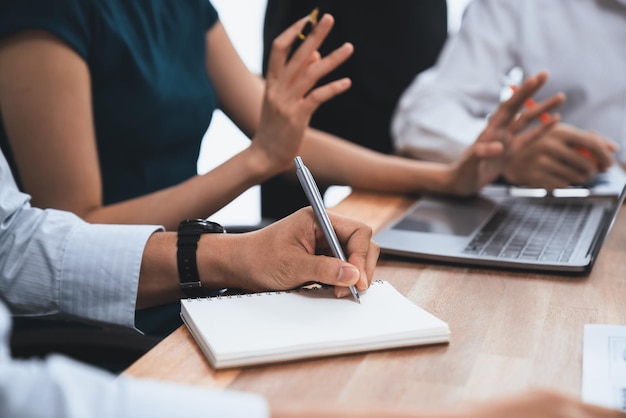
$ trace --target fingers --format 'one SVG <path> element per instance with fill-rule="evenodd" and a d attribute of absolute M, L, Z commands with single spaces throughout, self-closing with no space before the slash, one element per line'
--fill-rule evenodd
<path fill-rule="evenodd" d="M 288 28 L 275 39 L 270 56 L 259 125 L 255 133 L 255 138 L 250 149 L 262 151 L 263 157 L 269 157 L 271 172 L 283 171 L 290 162 L 299 148 L 312 115 L 320 104 L 347 90 L 351 84 L 350 79 L 341 79 L 316 87 L 321 78 L 342 63 L 352 54 L 353 48 L 351 44 L 344 45 L 325 57 L 321 57 L 317 50 L 332 27 L 334 20 L 330 15 L 324 15 L 305 38 L 290 58 L 288 58 L 292 46 L 301 28 L 306 24 L 307 18 L 303 18 Z"/>
<path fill-rule="evenodd" d="M 309 113 L 313 113 L 321 104 L 342 93 L 349 89 L 351 85 L 351 80 L 348 78 L 344 78 L 327 84 L 317 88 L 307 95 L 305 103 L 306 111 Z"/>
<path fill-rule="evenodd" d="M 471 157 L 474 159 L 482 159 L 493 158 L 501 156 L 504 152 L 504 145 L 502 142 L 494 141 L 488 142 L 477 142 L 473 145 L 472 149 L 472 153 Z"/>
<path fill-rule="evenodd" d="M 573 129 L 566 129 L 564 124 L 560 124 L 549 133 L 531 141 L 523 138 L 524 135 L 533 136 L 532 129 L 541 129 L 537 126 L 520 135 L 522 141 L 526 141 L 527 145 L 519 148 L 505 169 L 505 177 L 514 184 L 551 189 L 584 183 L 590 178 L 597 174 L 597 169 L 591 160 L 582 156 L 569 144 L 567 138 L 571 136 L 567 133 Z"/>
<path fill-rule="evenodd" d="M 604 171 L 614 163 L 613 154 L 616 150 L 616 146 L 613 142 L 609 141 L 597 134 L 592 132 L 586 132 L 586 135 L 578 135 L 574 136 L 568 140 L 569 144 L 576 152 L 579 155 L 594 165 L 599 171 Z"/>
<path fill-rule="evenodd" d="M 564 187 L 577 184 L 581 184 L 597 173 L 592 163 L 581 156 L 569 147 L 565 141 L 558 136 L 552 135 L 545 140 L 535 157 L 537 161 L 538 171 L 547 174 L 547 183 L 541 187 L 550 188 Z"/>
<path fill-rule="evenodd" d="M 541 72 L 533 76 L 528 77 L 509 99 L 502 103 L 494 113 L 489 121 L 497 127 L 506 127 L 515 119 L 523 107 L 526 100 L 532 97 L 545 83 L 548 77 L 547 72 Z"/>
<path fill-rule="evenodd" d="M 321 256 L 316 256 L 311 260 L 314 264 L 312 270 L 316 276 L 315 280 L 327 284 L 336 286 L 335 293 L 339 298 L 350 295 L 349 286 L 356 286 L 358 290 L 364 290 L 369 287 L 380 252 L 378 245 L 372 241 L 372 229 L 366 224 L 330 212 L 329 216 L 337 237 L 343 248 L 348 263 L 333 257 Z M 316 248 L 318 252 L 327 252 L 328 246 L 327 240 L 318 224 L 315 223 Z M 311 217 L 312 211 L 308 208 Z"/>
<path fill-rule="evenodd" d="M 311 32 L 294 53 L 292 57 L 288 60 L 289 52 L 300 30 L 306 22 L 307 17 L 302 18 L 281 33 L 273 42 L 268 65 L 267 80 L 273 80 L 281 77 L 292 79 L 299 75 L 310 61 L 311 55 L 317 53 L 317 50 L 328 34 L 334 24 L 334 20 L 331 15 L 325 14 L 315 26 Z M 289 61 L 289 65 L 285 64 Z"/>
<path fill-rule="evenodd" d="M 372 229 L 367 225 L 349 218 L 329 212 L 329 217 L 332 223 L 339 241 L 344 249 L 346 257 L 350 264 L 356 267 L 359 272 L 358 282 L 352 284 L 356 284 L 358 289 L 363 290 L 368 289 L 379 255 L 379 248 L 377 244 L 372 241 Z"/>
<path fill-rule="evenodd" d="M 280 71 L 284 66 L 287 60 L 288 54 L 290 49 L 302 27 L 306 24 L 308 17 L 303 17 L 285 30 L 273 41 L 268 64 L 267 79 L 270 80 L 278 78 Z"/>
<path fill-rule="evenodd" d="M 311 91 L 320 78 L 329 73 L 340 65 L 352 55 L 354 49 L 351 43 L 344 44 L 322 59 L 317 50 L 328 34 L 334 23 L 332 16 L 325 14 L 298 48 L 290 59 L 287 58 L 291 47 L 300 29 L 306 22 L 307 18 L 303 18 L 291 26 L 275 39 L 270 56 L 267 78 L 269 84 L 281 80 L 284 86 L 285 95 L 293 99 L 299 99 L 306 96 L 306 103 L 307 111 L 312 112 L 322 103 L 350 88 L 350 81 L 346 79 L 338 80 Z"/>
<path fill-rule="evenodd" d="M 550 125 L 558 115 L 550 115 L 549 112 L 550 112 L 563 104 L 565 100 L 565 95 L 561 93 L 557 93 L 549 98 L 538 103 L 536 103 L 530 99 L 526 100 L 525 108 L 511 124 L 511 130 L 513 133 L 517 133 L 525 129 L 537 120 L 538 120 L 545 125 Z"/>
<path fill-rule="evenodd" d="M 551 160 L 549 164 L 542 164 L 545 166 L 545 170 L 541 171 L 545 174 L 532 186 L 539 186 L 548 189 L 562 188 L 570 186 L 583 184 L 589 179 L 595 176 L 597 173 L 593 167 L 589 167 L 589 170 L 583 171 L 575 168 L 570 165 L 559 160 Z"/>
<path fill-rule="evenodd" d="M 565 95 L 560 92 L 537 104 L 532 98 L 532 95 L 538 91 L 545 83 L 547 79 L 547 72 L 541 72 L 536 75 L 530 77 L 523 82 L 521 86 L 513 89 L 514 93 L 509 99 L 500 105 L 489 122 L 496 128 L 509 128 L 514 134 L 523 130 L 538 119 L 545 124 L 549 124 L 554 121 L 554 117 L 548 113 L 563 104 L 565 100 Z"/>
<path fill-rule="evenodd" d="M 570 162 L 582 168 L 591 167 L 595 170 L 604 171 L 613 164 L 613 153 L 615 149 L 615 144 L 594 132 L 581 130 L 571 126 L 563 124 L 555 131 L 555 135 L 562 143 L 568 147 L 568 151 L 567 156 Z"/>
<path fill-rule="evenodd" d="M 346 43 L 322 59 L 315 62 L 309 65 L 301 65 L 296 68 L 290 62 L 286 70 L 285 77 L 290 77 L 292 70 L 296 70 L 290 83 L 290 95 L 295 99 L 305 96 L 305 103 L 308 111 L 312 113 L 320 104 L 341 93 L 347 90 L 351 85 L 350 79 L 346 78 L 334 81 L 320 87 L 314 88 L 317 82 L 323 77 L 328 74 L 342 64 L 352 55 L 354 48 L 351 43 Z"/>
<path fill-rule="evenodd" d="M 324 40 L 334 25 L 334 18 L 328 14 L 324 14 L 319 21 L 313 28 L 311 32 L 294 52 L 289 61 L 295 64 L 294 68 L 297 68 L 312 53 L 318 50 Z M 289 46 L 291 49 L 293 42 Z M 292 41 L 296 40 L 292 37 Z"/>
<path fill-rule="evenodd" d="M 256 239 L 248 245 L 257 249 L 253 251 L 244 251 L 245 257 L 239 265 L 256 266 L 253 274 L 245 268 L 243 275 L 253 278 L 253 283 L 247 283 L 246 289 L 269 289 L 273 290 L 290 289 L 309 282 L 317 282 L 335 286 L 335 294 L 339 296 L 350 295 L 349 286 L 356 286 L 360 291 L 368 288 L 378 259 L 379 247 L 372 240 L 372 230 L 368 225 L 330 212 L 329 217 L 348 262 L 329 255 L 320 255 L 331 253 L 328 241 L 311 207 L 306 207 L 261 230 L 250 233 Z M 272 268 L 258 268 L 271 264 Z"/>
<path fill-rule="evenodd" d="M 581 155 L 575 149 L 568 147 L 560 153 L 558 161 L 560 163 L 555 166 L 554 172 L 560 176 L 560 177 L 568 179 L 570 184 L 581 184 L 591 177 L 595 176 L 598 171 L 595 164 L 592 160 Z"/>
<path fill-rule="evenodd" d="M 528 144 L 529 142 L 537 140 L 543 137 L 556 126 L 559 121 L 560 123 L 560 115 L 556 114 L 550 117 L 549 120 L 543 121 L 539 124 L 532 126 L 516 136 L 512 151 L 515 152 Z M 528 122 L 524 120 L 523 125 L 525 126 Z M 518 132 L 516 127 L 514 130 Z"/>

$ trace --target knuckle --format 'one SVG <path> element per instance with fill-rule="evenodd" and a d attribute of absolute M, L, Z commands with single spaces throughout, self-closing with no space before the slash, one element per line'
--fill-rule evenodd
<path fill-rule="evenodd" d="M 278 94 L 275 88 L 271 86 L 268 86 L 265 93 L 266 97 L 266 102 L 273 104 L 278 102 Z"/>
<path fill-rule="evenodd" d="M 287 46 L 287 44 L 286 39 L 284 39 L 280 37 L 276 38 L 272 41 L 272 50 L 285 50 Z"/>

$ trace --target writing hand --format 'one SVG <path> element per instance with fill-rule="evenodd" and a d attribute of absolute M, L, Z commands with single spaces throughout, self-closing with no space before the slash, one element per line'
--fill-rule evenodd
<path fill-rule="evenodd" d="M 252 291 L 292 289 L 308 282 L 319 282 L 335 286 L 335 294 L 339 297 L 350 295 L 348 286 L 355 285 L 360 290 L 368 289 L 379 255 L 379 246 L 371 240 L 372 232 L 370 227 L 360 222 L 329 212 L 329 217 L 345 253 L 348 262 L 341 261 L 333 256 L 325 236 L 311 208 L 307 207 L 260 230 L 244 234 L 233 234 L 230 238 L 238 241 L 229 245 L 237 251 L 230 274 L 233 281 L 240 288 Z"/>

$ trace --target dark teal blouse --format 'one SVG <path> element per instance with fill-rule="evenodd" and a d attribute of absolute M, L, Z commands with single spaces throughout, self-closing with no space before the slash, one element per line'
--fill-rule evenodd
<path fill-rule="evenodd" d="M 218 19 L 217 13 L 208 0 L 3 0 L 0 5 L 0 37 L 6 37 L 21 30 L 38 29 L 50 32 L 64 41 L 86 61 L 90 72 L 96 137 L 103 181 L 104 203 L 111 203 L 139 196 L 177 184 L 195 175 L 201 141 L 217 105 L 215 90 L 206 73 L 205 58 L 205 34 Z M 4 127 L 0 122 L 0 145 L 9 159 L 13 163 Z"/>

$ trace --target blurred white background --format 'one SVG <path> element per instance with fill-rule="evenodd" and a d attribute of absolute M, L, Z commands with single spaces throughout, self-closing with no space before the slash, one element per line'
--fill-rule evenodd
<path fill-rule="evenodd" d="M 261 73 L 262 53 L 262 27 L 266 0 L 212 0 L 212 3 L 218 11 L 220 19 L 239 54 L 248 67 L 255 73 Z M 216 111 L 209 129 L 204 138 L 198 162 L 198 173 L 204 173 L 215 167 L 247 146 L 249 141 L 230 121 L 222 112 Z M 222 224 L 233 225 L 255 224 L 260 221 L 260 187 L 256 186 L 250 189 L 220 211 L 213 215 L 211 219 Z M 455 32 L 460 24 L 462 13 L 469 0 L 448 0 L 449 28 L 451 33 Z M 331 206 L 339 201 L 349 192 L 349 188 L 338 187 L 330 189 L 325 198 L 327 205 Z"/>

